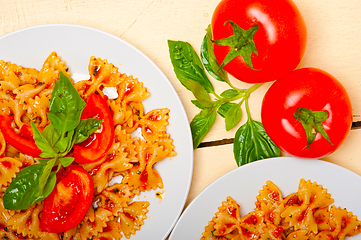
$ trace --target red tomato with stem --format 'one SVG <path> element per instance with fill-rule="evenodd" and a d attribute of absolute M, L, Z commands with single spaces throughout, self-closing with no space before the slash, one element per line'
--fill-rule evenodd
<path fill-rule="evenodd" d="M 103 97 L 100 95 L 95 93 L 90 95 L 87 101 L 87 104 L 84 110 L 83 110 L 81 118 L 83 119 L 92 118 L 97 118 L 103 120 L 102 124 L 100 129 L 96 131 L 85 141 L 79 144 L 74 146 L 74 153 L 73 153 L 75 160 L 80 163 L 85 163 L 94 162 L 105 156 L 105 155 L 110 148 L 113 142 L 114 136 L 114 125 L 113 120 L 110 109 L 107 103 L 107 96 Z"/>
<path fill-rule="evenodd" d="M 43 209 L 40 221 L 40 229 L 45 232 L 58 233 L 67 231 L 75 227 L 84 217 L 92 203 L 94 194 L 94 187 L 92 179 L 88 172 L 80 166 L 75 164 L 72 164 L 65 169 L 61 169 L 57 174 L 57 183 L 49 196 L 44 199 Z"/>
<path fill-rule="evenodd" d="M 222 0 L 215 9 L 212 19 L 212 30 L 213 40 L 215 40 L 214 51 L 217 61 L 221 64 L 223 61 L 228 62 L 223 68 L 230 74 L 240 80 L 249 83 L 259 83 L 271 81 L 278 79 L 286 75 L 295 69 L 301 61 L 305 51 L 307 39 L 307 32 L 305 23 L 297 7 L 292 0 L 244 0 L 240 1 L 230 0 Z M 229 59 L 225 60 L 228 54 L 237 57 Z"/>
<path fill-rule="evenodd" d="M 344 141 L 350 130 L 352 123 L 352 107 L 350 99 L 345 89 L 339 81 L 328 73 L 322 70 L 315 68 L 302 68 L 294 71 L 290 74 L 274 82 L 265 95 L 263 100 L 261 114 L 262 122 L 267 133 L 277 146 L 284 152 L 294 156 L 306 158 L 322 158 L 334 152 Z"/>

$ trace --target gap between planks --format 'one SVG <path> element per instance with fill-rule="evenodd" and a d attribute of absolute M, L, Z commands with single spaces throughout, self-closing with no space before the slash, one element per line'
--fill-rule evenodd
<path fill-rule="evenodd" d="M 200 145 L 196 148 L 202 148 L 218 146 L 230 144 L 233 144 L 234 140 L 234 138 L 231 138 L 227 139 L 217 140 L 205 142 L 200 143 Z M 354 130 L 361 129 L 361 121 L 357 121 L 352 123 L 351 130 Z"/>

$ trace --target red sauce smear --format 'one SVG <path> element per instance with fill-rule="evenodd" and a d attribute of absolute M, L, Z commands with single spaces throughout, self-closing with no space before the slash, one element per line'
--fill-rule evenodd
<path fill-rule="evenodd" d="M 254 224 L 254 225 L 258 223 L 258 220 L 256 216 L 252 215 L 251 216 L 247 218 L 244 222 L 248 224 Z"/>
<path fill-rule="evenodd" d="M 283 232 L 283 228 L 281 227 L 277 227 L 274 231 L 274 237 L 278 238 L 282 233 Z"/>
<path fill-rule="evenodd" d="M 132 83 L 127 83 L 126 86 L 124 96 L 126 96 L 130 94 L 132 92 L 133 92 L 134 87 Z"/>
<path fill-rule="evenodd" d="M 235 218 L 236 218 L 236 213 L 237 209 L 233 207 L 228 207 L 227 210 L 230 215 Z"/>
<path fill-rule="evenodd" d="M 133 217 L 133 216 L 126 212 L 124 212 L 124 214 L 125 216 L 133 221 L 137 220 Z"/>
<path fill-rule="evenodd" d="M 291 206 L 299 203 L 299 201 L 298 196 L 294 195 L 296 196 L 293 196 L 287 201 L 286 206 Z"/>
<path fill-rule="evenodd" d="M 12 166 L 11 162 L 7 161 L 2 161 L 0 162 L 5 168 L 10 169 Z"/>

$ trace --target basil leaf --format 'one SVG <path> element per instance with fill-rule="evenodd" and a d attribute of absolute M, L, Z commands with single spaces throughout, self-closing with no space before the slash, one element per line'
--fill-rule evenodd
<path fill-rule="evenodd" d="M 68 78 L 61 72 L 58 79 L 55 84 L 52 94 L 48 115 L 49 119 L 56 129 L 60 130 L 63 133 L 75 129 L 79 123 L 81 114 L 86 105 L 85 101 L 81 98 L 77 91 Z"/>
<path fill-rule="evenodd" d="M 235 104 L 228 110 L 225 116 L 225 127 L 228 132 L 230 130 L 238 124 L 242 117 L 242 110 L 239 104 Z"/>
<path fill-rule="evenodd" d="M 239 95 L 240 94 L 239 91 L 238 91 L 234 89 L 228 89 L 226 90 L 219 95 L 222 97 L 229 98 L 233 98 Z"/>
<path fill-rule="evenodd" d="M 75 143 L 73 144 L 77 144 L 80 143 L 84 141 L 94 132 L 101 127 L 102 123 L 102 120 L 100 119 L 91 118 L 87 119 L 81 119 L 79 124 L 75 130 Z"/>
<path fill-rule="evenodd" d="M 211 107 L 214 105 L 212 101 L 210 96 L 204 87 L 199 83 L 195 81 L 189 80 L 187 80 L 183 82 L 186 87 L 190 90 L 198 101 L 198 103 L 204 107 Z"/>
<path fill-rule="evenodd" d="M 57 179 L 56 176 L 56 172 L 52 171 L 49 176 L 44 188 L 43 187 L 42 194 L 37 197 L 34 201 L 34 203 L 36 203 L 45 199 L 53 190 L 56 184 Z"/>
<path fill-rule="evenodd" d="M 59 150 L 59 154 L 60 154 L 63 156 L 67 154 L 72 148 L 74 144 L 74 136 L 75 130 L 71 130 L 71 131 L 66 132 L 64 136 L 56 143 L 55 147 Z"/>
<path fill-rule="evenodd" d="M 217 113 L 218 111 L 218 114 L 224 118 L 225 118 L 226 114 L 230 108 L 234 106 L 234 105 L 238 105 L 235 103 L 227 102 L 223 104 L 219 107 Z"/>
<path fill-rule="evenodd" d="M 51 174 L 44 188 L 40 189 L 39 181 L 43 171 L 45 165 L 39 164 L 35 164 L 27 167 L 23 169 L 18 173 L 16 177 L 7 188 L 3 197 L 3 200 L 5 208 L 11 210 L 22 210 L 26 209 L 33 204 L 46 198 L 51 192 L 55 185 L 56 181 L 55 174 Z"/>
<path fill-rule="evenodd" d="M 214 123 L 216 119 L 216 115 L 217 115 L 215 108 L 206 108 L 202 110 L 192 119 L 192 120 L 190 124 L 192 134 L 193 144 L 193 148 L 196 149 L 199 145 L 203 139 L 210 130 Z"/>
<path fill-rule="evenodd" d="M 239 166 L 258 160 L 267 158 L 276 157 L 280 156 L 280 150 L 273 142 L 269 137 L 263 127 L 262 123 L 253 120 L 249 118 L 246 123 L 239 128 L 236 133 L 235 136 L 233 148 L 234 156 L 238 166 Z"/>
<path fill-rule="evenodd" d="M 62 157 L 64 158 L 59 158 L 59 160 L 62 166 L 67 167 L 74 161 L 74 158 L 72 157 Z"/>
<path fill-rule="evenodd" d="M 51 145 L 46 138 L 42 135 L 33 122 L 31 122 L 31 126 L 32 128 L 35 141 L 35 142 L 37 146 L 41 151 L 40 157 L 45 158 L 53 158 L 57 157 L 57 152 L 54 151 Z"/>
<path fill-rule="evenodd" d="M 45 162 L 42 162 L 43 166 L 43 168 L 39 178 L 39 181 L 40 189 L 43 189 L 45 186 L 51 173 L 52 169 L 56 162 L 57 157 L 53 159 L 48 160 L 44 163 Z"/>
<path fill-rule="evenodd" d="M 202 63 L 199 58 L 197 54 L 190 44 L 186 42 L 180 41 L 176 41 L 168 40 L 169 52 L 174 71 L 177 77 L 182 84 L 189 90 L 187 86 L 183 82 L 187 80 L 191 80 L 199 82 L 209 93 L 213 93 L 214 89 L 212 84 L 208 78 L 204 70 Z"/>
<path fill-rule="evenodd" d="M 60 131 L 55 128 L 53 124 L 49 123 L 51 124 L 47 125 L 41 133 L 41 134 L 48 142 L 52 148 L 54 148 L 54 151 L 56 152 L 60 152 L 58 151 L 60 150 L 56 149 L 54 147 L 56 143 L 60 140 L 61 136 L 62 135 Z"/>
<path fill-rule="evenodd" d="M 206 30 L 207 31 L 202 43 L 200 53 L 201 59 L 203 63 L 205 68 L 211 76 L 215 78 L 216 80 L 224 82 L 228 82 L 228 76 L 226 72 L 223 68 L 221 68 L 217 60 L 216 59 L 213 48 L 212 36 L 211 31 L 211 25 L 209 25 Z"/>
<path fill-rule="evenodd" d="M 192 103 L 197 107 L 201 109 L 204 109 L 205 107 L 201 105 L 198 101 L 199 100 L 191 100 L 191 104 Z"/>

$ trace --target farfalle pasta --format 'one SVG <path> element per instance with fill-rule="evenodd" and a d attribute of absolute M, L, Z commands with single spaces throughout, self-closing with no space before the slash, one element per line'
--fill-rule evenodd
<path fill-rule="evenodd" d="M 230 196 L 224 201 L 213 218 L 205 228 L 201 238 L 203 240 L 229 239 L 233 240 L 262 239 L 278 239 L 282 240 L 286 239 L 309 240 L 329 240 L 334 239 L 341 240 L 347 237 L 355 236 L 361 232 L 361 221 L 354 215 L 345 209 L 332 205 L 334 201 L 326 189 L 316 183 L 309 180 L 301 179 L 299 183 L 298 191 L 283 198 L 281 191 L 273 182 L 268 180 L 261 190 L 256 198 L 255 207 L 253 211 L 241 217 L 240 212 L 240 205 Z"/>
<path fill-rule="evenodd" d="M 66 240 L 89 239 L 114 239 L 129 238 L 142 228 L 148 212 L 149 202 L 131 200 L 137 195 L 144 191 L 152 189 L 163 188 L 163 180 L 153 166 L 165 158 L 177 155 L 170 135 L 166 130 L 169 118 L 169 109 L 161 108 L 145 112 L 142 101 L 151 95 L 144 85 L 135 78 L 119 72 L 118 68 L 104 59 L 91 57 L 88 68 L 90 78 L 74 83 L 69 68 L 56 52 L 52 52 L 46 59 L 41 69 L 25 68 L 9 62 L 0 61 L 0 114 L 13 115 L 12 129 L 19 134 L 23 125 L 29 125 L 31 120 L 39 130 L 51 123 L 47 117 L 53 87 L 61 71 L 69 78 L 80 95 L 85 101 L 94 92 L 104 96 L 103 90 L 107 87 L 115 88 L 118 96 L 114 99 L 107 100 L 114 122 L 114 138 L 113 143 L 105 156 L 96 162 L 80 164 L 92 177 L 94 183 L 95 193 L 93 203 L 83 219 L 75 228 L 61 234 L 42 232 L 39 227 L 39 222 L 43 207 L 43 201 L 32 205 L 26 210 L 18 211 L 8 210 L 4 208 L 2 197 L 7 187 L 23 167 L 39 163 L 38 159 L 22 153 L 6 142 L 1 131 L 0 136 L 0 238 L 13 239 L 62 239 Z M 132 137 L 131 133 L 139 129 L 142 137 Z M 114 177 L 120 177 L 119 183 L 109 184 Z"/>

